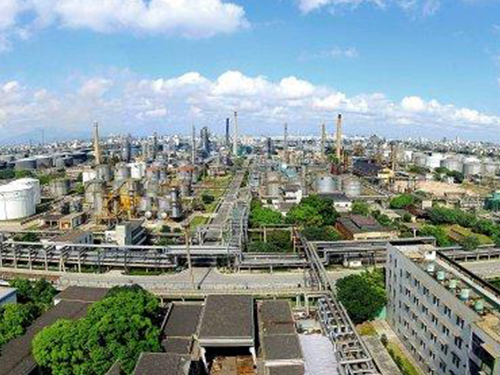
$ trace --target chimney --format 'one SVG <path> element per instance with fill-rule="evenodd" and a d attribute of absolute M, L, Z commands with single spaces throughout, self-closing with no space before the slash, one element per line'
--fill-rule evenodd
<path fill-rule="evenodd" d="M 233 155 L 236 157 L 238 154 L 238 115 L 237 111 L 234 111 L 234 126 L 233 145 Z"/>
<path fill-rule="evenodd" d="M 336 156 L 338 160 L 338 163 L 341 164 L 342 152 L 342 116 L 343 115 L 339 114 L 337 119 L 336 138 Z"/>
<path fill-rule="evenodd" d="M 195 165 L 196 153 L 196 129 L 194 123 L 192 126 L 192 135 L 191 154 L 191 161 L 192 165 Z"/>
<path fill-rule="evenodd" d="M 94 125 L 94 151 L 95 161 L 95 165 L 101 165 L 102 160 L 101 159 L 101 151 L 99 141 L 99 126 L 97 122 L 95 122 Z"/>
<path fill-rule="evenodd" d="M 285 163 L 289 163 L 288 143 L 288 127 L 286 122 L 284 125 L 284 138 L 283 143 L 284 155 Z"/>
<path fill-rule="evenodd" d="M 325 160 L 326 146 L 326 125 L 323 123 L 321 126 L 321 157 L 324 161 Z"/>
<path fill-rule="evenodd" d="M 230 119 L 228 118 L 226 118 L 226 122 L 225 137 L 225 141 L 226 147 L 229 147 L 230 145 Z"/>
<path fill-rule="evenodd" d="M 155 160 L 157 156 L 158 147 L 158 143 L 157 134 L 158 133 L 154 132 L 153 139 L 153 152 L 152 159 Z"/>

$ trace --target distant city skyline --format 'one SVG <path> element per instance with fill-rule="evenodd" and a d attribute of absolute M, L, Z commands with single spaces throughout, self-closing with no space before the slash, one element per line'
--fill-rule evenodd
<path fill-rule="evenodd" d="M 334 132 L 336 113 L 344 113 L 346 135 L 375 134 L 391 138 L 422 137 L 497 141 L 500 130 L 500 0 L 272 0 L 260 1 L 238 0 L 120 0 L 2 0 L 0 7 L 0 142 L 29 136 L 44 128 L 46 140 L 90 134 L 92 121 L 100 121 L 104 133 L 126 133 L 144 135 L 156 131 L 161 134 L 188 133 L 192 123 L 223 133 L 225 120 L 235 108 L 240 113 L 240 134 L 272 135 L 281 134 L 284 121 L 288 123 L 291 134 L 318 134 L 322 122 L 326 122 L 330 133 Z"/>

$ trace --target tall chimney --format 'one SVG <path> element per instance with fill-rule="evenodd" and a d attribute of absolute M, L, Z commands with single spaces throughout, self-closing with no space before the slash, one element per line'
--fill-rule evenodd
<path fill-rule="evenodd" d="M 158 141 L 157 134 L 158 133 L 154 132 L 153 137 L 153 152 L 152 159 L 155 160 L 157 156 L 158 148 Z"/>
<path fill-rule="evenodd" d="M 101 165 L 102 160 L 101 159 L 101 151 L 99 141 L 99 126 L 97 122 L 95 122 L 94 125 L 94 151 L 95 161 L 95 165 Z"/>
<path fill-rule="evenodd" d="M 230 119 L 228 118 L 226 118 L 225 139 L 226 148 L 230 146 Z"/>
<path fill-rule="evenodd" d="M 342 153 L 342 115 L 338 114 L 337 122 L 336 135 L 336 156 L 338 160 L 339 165 L 341 164 L 342 160 L 341 161 Z"/>
<path fill-rule="evenodd" d="M 324 122 L 321 126 L 321 157 L 324 161 L 325 160 L 326 146 L 326 126 Z"/>
<path fill-rule="evenodd" d="M 238 154 L 238 115 L 237 111 L 234 111 L 234 126 L 233 145 L 233 155 L 236 157 Z"/>
<path fill-rule="evenodd" d="M 283 144 L 285 163 L 289 163 L 288 143 L 288 126 L 286 122 L 284 125 L 284 137 Z"/>
<path fill-rule="evenodd" d="M 192 126 L 192 135 L 191 154 L 191 162 L 193 166 L 195 164 L 196 154 L 196 129 L 194 123 Z"/>

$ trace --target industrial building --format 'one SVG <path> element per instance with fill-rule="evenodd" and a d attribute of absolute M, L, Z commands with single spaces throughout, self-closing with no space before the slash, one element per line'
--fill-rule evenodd
<path fill-rule="evenodd" d="M 392 239 L 397 238 L 399 232 L 391 228 L 385 227 L 378 223 L 374 218 L 357 215 L 346 215 L 339 218 L 335 226 L 345 239 L 352 240 L 362 240 L 385 239 Z"/>
<path fill-rule="evenodd" d="M 489 284 L 442 254 L 431 245 L 409 246 L 396 246 L 388 245 L 387 262 L 387 320 L 402 341 L 427 374 L 452 375 L 470 374 L 474 375 L 489 374 L 500 374 L 500 292 Z"/>

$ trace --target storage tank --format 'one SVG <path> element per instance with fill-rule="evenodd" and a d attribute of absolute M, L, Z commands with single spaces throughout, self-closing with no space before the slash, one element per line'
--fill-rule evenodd
<path fill-rule="evenodd" d="M 25 159 L 20 159 L 16 160 L 15 165 L 15 170 L 21 171 L 22 170 L 27 170 L 31 171 L 36 169 L 37 165 L 37 163 L 35 159 L 31 158 L 23 158 Z"/>
<path fill-rule="evenodd" d="M 434 153 L 426 158 L 426 166 L 431 169 L 439 168 L 441 165 L 441 161 L 442 161 L 444 157 L 443 155 L 438 153 Z"/>
<path fill-rule="evenodd" d="M 85 189 L 85 203 L 92 205 L 95 213 L 99 214 L 103 211 L 104 205 L 105 185 L 102 181 L 94 180 L 87 183 Z"/>
<path fill-rule="evenodd" d="M 69 192 L 70 188 L 70 184 L 68 179 L 60 178 L 62 179 L 55 179 L 50 182 L 50 186 L 49 186 L 52 196 L 57 197 L 61 197 L 66 196 Z"/>
<path fill-rule="evenodd" d="M 316 177 L 316 190 L 318 194 L 331 193 L 342 190 L 341 189 L 340 183 L 339 179 L 331 175 L 321 175 Z"/>
<path fill-rule="evenodd" d="M 35 214 L 36 210 L 34 195 L 34 189 L 32 185 L 24 184 L 15 184 L 12 183 L 0 186 L 0 220 L 14 220 L 28 217 Z"/>
<path fill-rule="evenodd" d="M 95 166 L 96 176 L 97 179 L 102 181 L 109 182 L 111 181 L 111 170 L 109 165 L 105 164 L 103 164 Z"/>
<path fill-rule="evenodd" d="M 361 181 L 357 178 L 350 176 L 351 177 L 344 178 L 342 182 L 342 191 L 349 197 L 358 197 L 361 195 L 362 189 Z"/>
<path fill-rule="evenodd" d="M 481 169 L 481 164 L 477 162 L 468 162 L 464 164 L 464 172 L 463 172 L 465 176 L 469 176 L 481 174 L 482 168 Z"/>
<path fill-rule="evenodd" d="M 118 163 L 115 167 L 115 172 L 114 177 L 115 181 L 122 181 L 127 179 L 130 178 L 130 170 L 127 164 L 125 163 Z"/>
<path fill-rule="evenodd" d="M 37 156 L 35 157 L 36 161 L 36 167 L 39 169 L 49 168 L 53 167 L 53 158 L 50 156 L 40 155 L 42 156 Z"/>
<path fill-rule="evenodd" d="M 426 167 L 427 165 L 427 155 L 426 155 L 422 153 L 414 153 L 413 156 L 413 163 L 418 166 L 422 167 Z"/>
<path fill-rule="evenodd" d="M 454 171 L 462 173 L 463 171 L 463 163 L 459 160 L 455 158 L 446 158 L 448 159 L 443 159 L 440 164 L 440 166 L 447 169 L 451 171 Z"/>
<path fill-rule="evenodd" d="M 131 178 L 136 179 L 140 179 L 144 178 L 145 175 L 146 165 L 144 162 L 139 162 L 135 163 L 129 163 L 128 165 L 130 168 L 130 172 Z"/>
<path fill-rule="evenodd" d="M 498 164 L 491 162 L 487 162 L 483 164 L 483 172 L 485 175 L 492 176 L 496 175 L 496 174 L 498 170 Z"/>
<path fill-rule="evenodd" d="M 96 171 L 90 168 L 87 168 L 83 170 L 82 175 L 82 180 L 84 184 L 91 181 L 96 179 L 97 178 L 97 174 Z"/>
<path fill-rule="evenodd" d="M 22 178 L 11 182 L 11 184 L 27 185 L 32 187 L 33 189 L 33 193 L 34 203 L 35 205 L 41 203 L 41 191 L 40 182 L 38 179 L 32 178 Z"/>
<path fill-rule="evenodd" d="M 141 198 L 139 204 L 139 210 L 142 212 L 151 211 L 152 209 L 152 201 L 150 197 L 146 196 L 142 197 Z"/>

